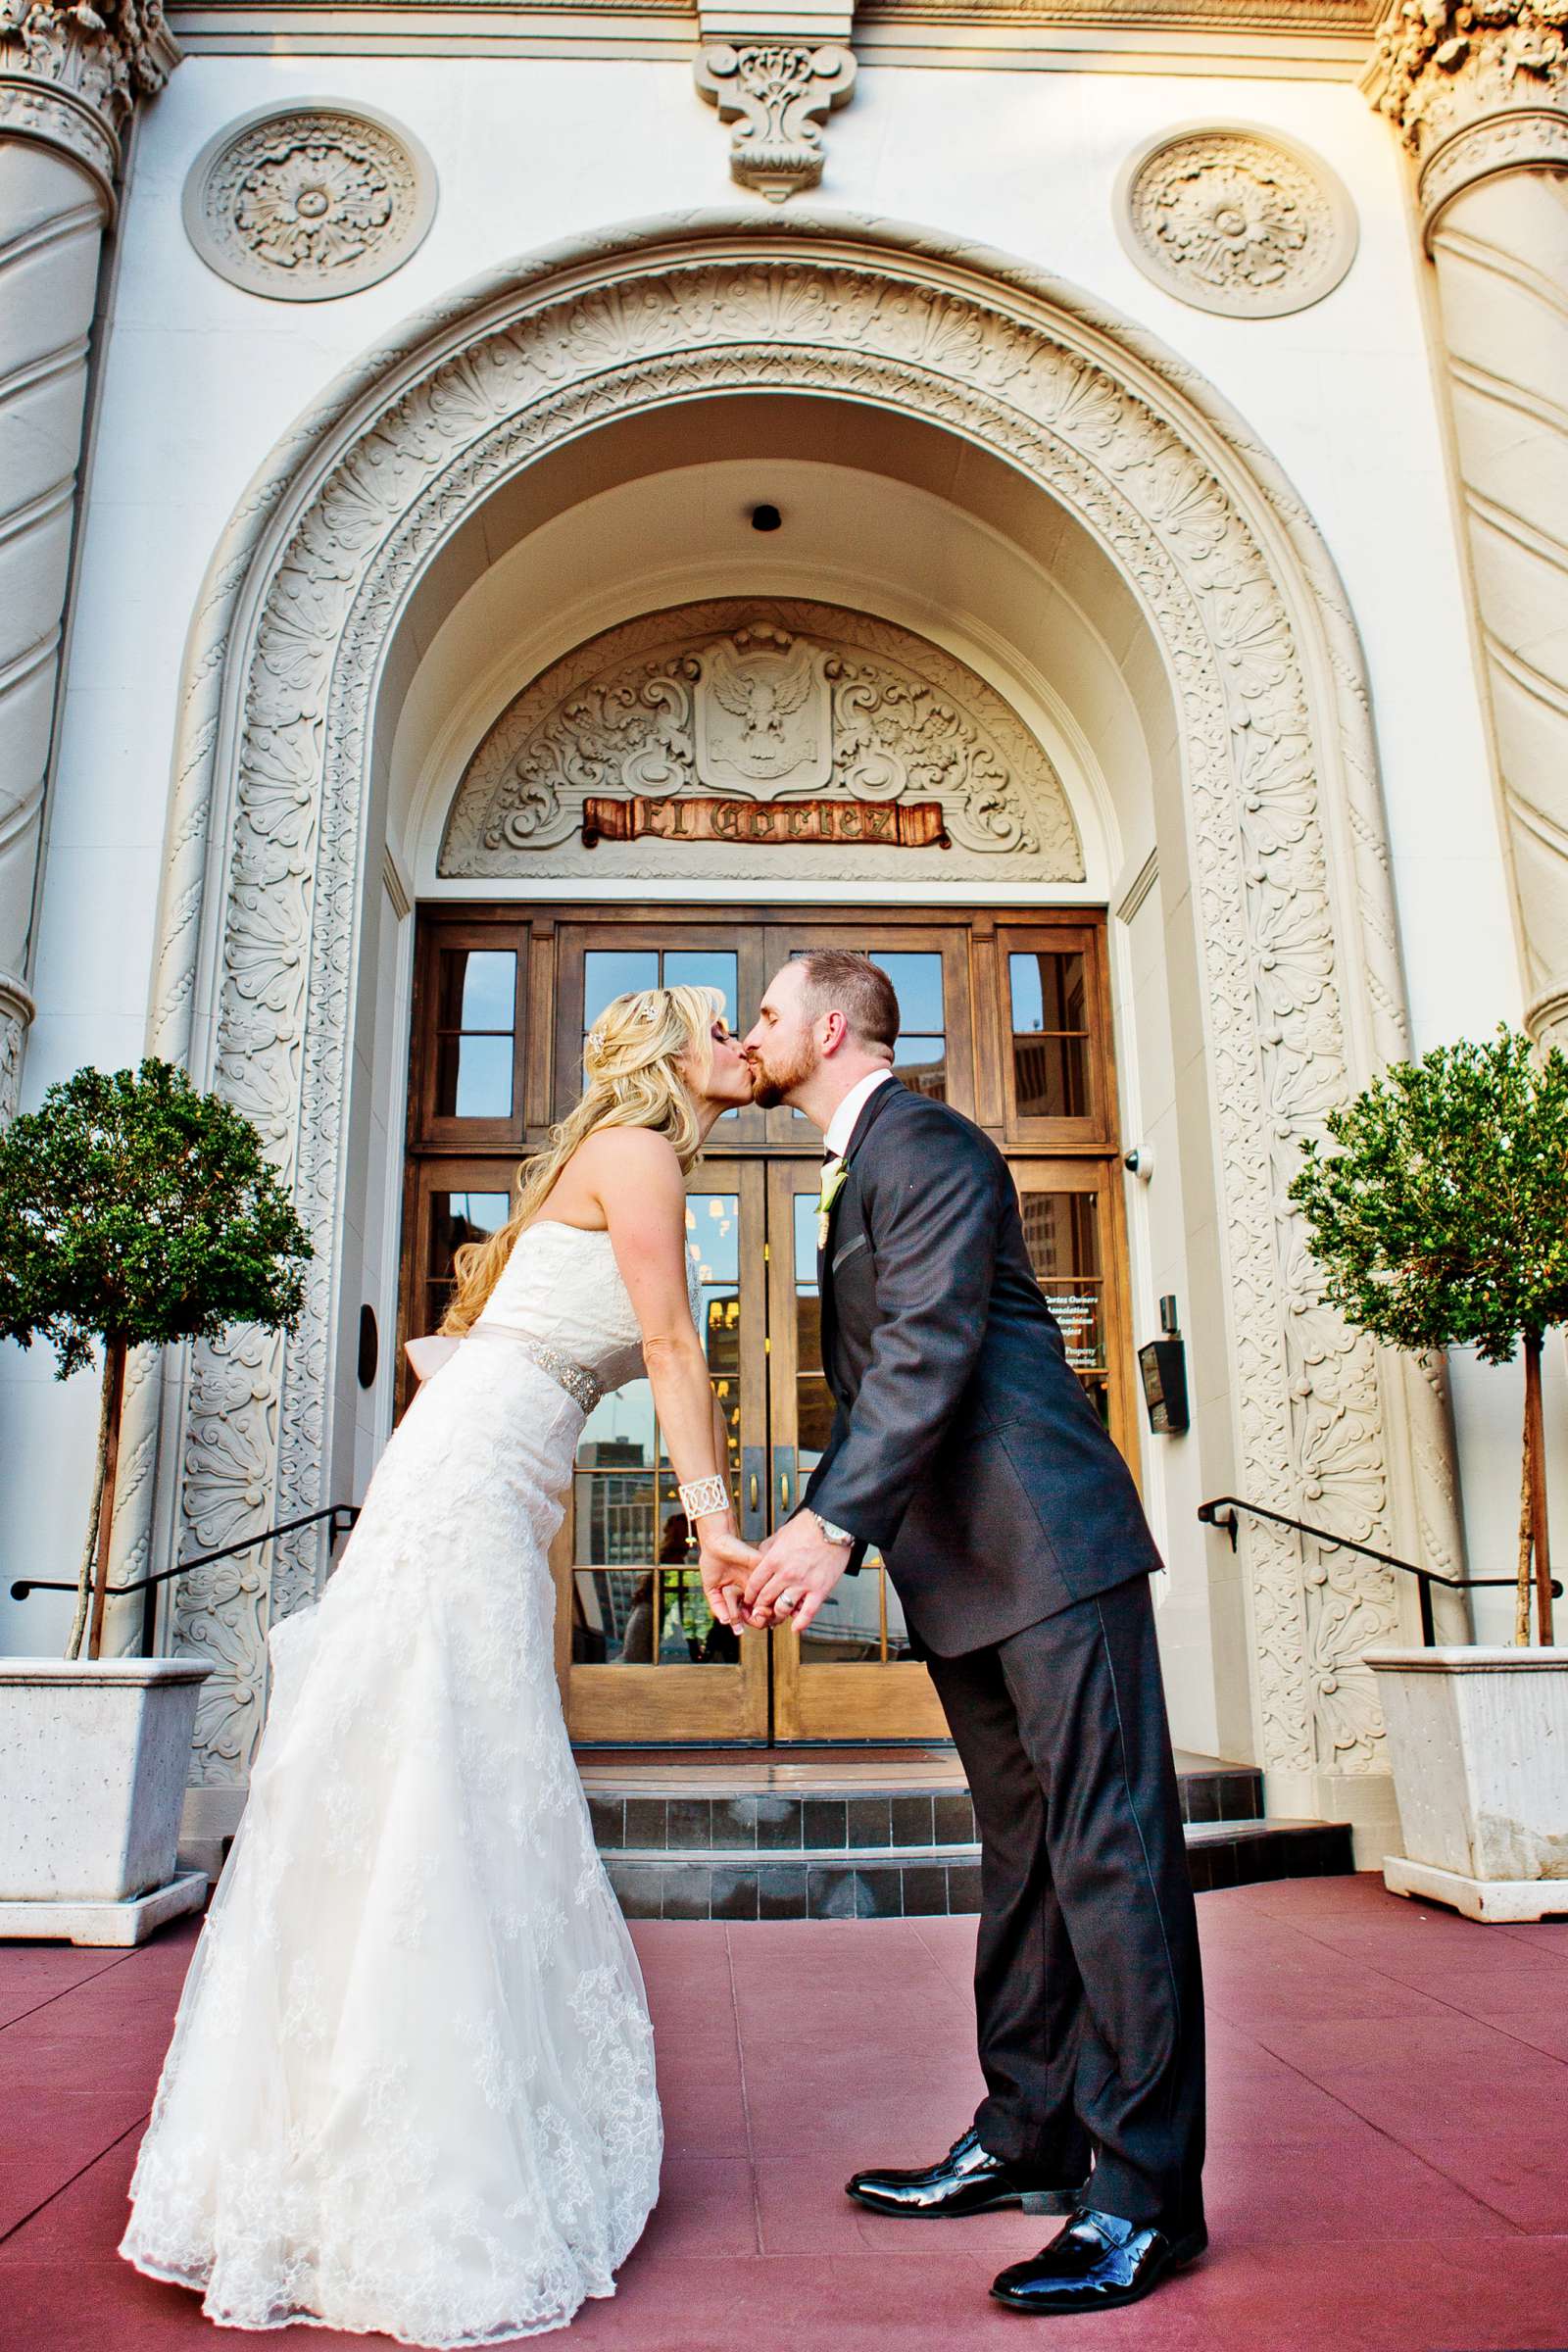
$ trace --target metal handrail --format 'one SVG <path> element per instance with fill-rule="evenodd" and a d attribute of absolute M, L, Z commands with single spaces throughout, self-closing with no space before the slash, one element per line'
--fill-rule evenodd
<path fill-rule="evenodd" d="M 1226 1534 L 1234 1552 L 1239 1531 L 1235 1514 L 1239 1511 L 1308 1536 L 1330 1547 L 1343 1548 L 1418 1578 L 1423 1645 L 1434 1646 L 1436 1639 L 1430 1587 L 1435 1583 L 1456 1591 L 1489 1588 L 1516 1589 L 1515 1577 L 1455 1577 L 1424 1566 L 1235 1495 L 1222 1495 L 1198 1505 L 1198 1520 Z M 1562 1583 L 1552 1580 L 1551 1592 L 1553 1599 L 1562 1597 Z"/>
<path fill-rule="evenodd" d="M 270 1540 L 330 1519 L 329 1547 L 352 1529 L 360 1514 L 360 1506 L 336 1503 L 286 1522 L 277 1524 L 222 1547 L 176 1562 L 173 1566 L 124 1585 L 105 1588 L 109 1596 L 118 1597 L 147 1590 L 172 1578 L 251 1550 Z M 77 1583 L 21 1578 L 9 1587 L 12 1599 L 24 1599 L 36 1591 L 77 1592 Z"/>

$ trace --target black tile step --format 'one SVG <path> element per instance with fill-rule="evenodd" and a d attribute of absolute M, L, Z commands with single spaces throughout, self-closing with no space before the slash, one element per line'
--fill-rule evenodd
<path fill-rule="evenodd" d="M 734 1850 L 798 1854 L 808 1848 L 857 1849 L 930 1847 L 972 1842 L 976 1834 L 971 1800 L 963 1788 L 941 1791 L 857 1786 L 837 1788 L 826 1781 L 808 1790 L 721 1796 L 643 1792 L 635 1787 L 589 1786 L 589 1799 L 596 1839 L 602 1850 L 699 1854 Z M 1262 1775 L 1250 1767 L 1218 1765 L 1179 1774 L 1184 1822 L 1206 1825 L 1259 1820 L 1263 1813 Z"/>
<path fill-rule="evenodd" d="M 690 1847 L 621 1847 L 604 1853 L 607 1870 L 626 1916 L 635 1919 L 863 1919 L 974 1913 L 980 1905 L 979 1847 L 970 1841 L 910 1845 L 813 1846 L 787 1850 L 737 1845 L 698 1852 Z M 1349 1873 L 1353 1868 L 1349 1826 L 1248 1818 L 1188 1826 L 1187 1842 L 1193 1885 L 1198 1891 L 1281 1879 Z"/>

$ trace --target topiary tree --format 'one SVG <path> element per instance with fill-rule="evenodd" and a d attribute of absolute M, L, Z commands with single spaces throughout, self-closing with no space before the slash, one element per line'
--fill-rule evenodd
<path fill-rule="evenodd" d="M 0 1337 L 52 1343 L 61 1380 L 89 1364 L 103 1346 L 104 1377 L 93 1493 L 68 1656 L 78 1656 L 91 1595 L 88 1656 L 100 1655 L 127 1349 L 219 1336 L 235 1321 L 292 1329 L 304 1302 L 304 1266 L 313 1249 L 253 1124 L 218 1096 L 201 1094 L 177 1066 L 150 1057 L 136 1071 L 84 1068 L 47 1091 L 38 1111 L 17 1116 L 0 1136 Z"/>
<path fill-rule="evenodd" d="M 1309 1219 L 1312 1250 L 1327 1273 L 1326 1296 L 1352 1322 L 1382 1341 L 1413 1352 L 1471 1345 L 1486 1363 L 1508 1363 L 1523 1340 L 1525 1381 L 1516 1641 L 1529 1643 L 1532 1568 L 1539 1639 L 1552 1642 L 1552 1618 L 1541 1375 L 1544 1334 L 1568 1319 L 1568 1061 L 1556 1049 L 1539 1058 L 1528 1037 L 1501 1026 L 1494 1040 L 1436 1049 L 1417 1063 L 1394 1065 L 1348 1106 L 1329 1115 L 1327 1129 L 1339 1152 L 1327 1157 L 1309 1141 L 1290 1194 Z"/>

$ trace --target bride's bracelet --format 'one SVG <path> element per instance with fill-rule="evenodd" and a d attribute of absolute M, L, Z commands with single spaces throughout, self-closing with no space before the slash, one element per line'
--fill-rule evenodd
<path fill-rule="evenodd" d="M 704 1516 L 729 1512 L 731 1508 L 731 1497 L 727 1482 L 721 1475 L 715 1473 L 704 1479 L 680 1485 L 678 1489 L 679 1499 L 689 1525 L 695 1534 L 697 1520 Z"/>

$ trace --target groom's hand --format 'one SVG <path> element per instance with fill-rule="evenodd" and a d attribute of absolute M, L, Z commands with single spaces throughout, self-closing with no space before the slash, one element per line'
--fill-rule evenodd
<path fill-rule="evenodd" d="M 803 1633 L 849 1567 L 851 1544 L 826 1542 L 812 1512 L 802 1510 L 761 1546 L 760 1559 L 745 1588 L 745 1603 L 750 1624 L 762 1628 L 773 1622 L 789 1622 Z M 781 1609 L 778 1604 L 784 1594 L 794 1595 L 794 1606 Z"/>

